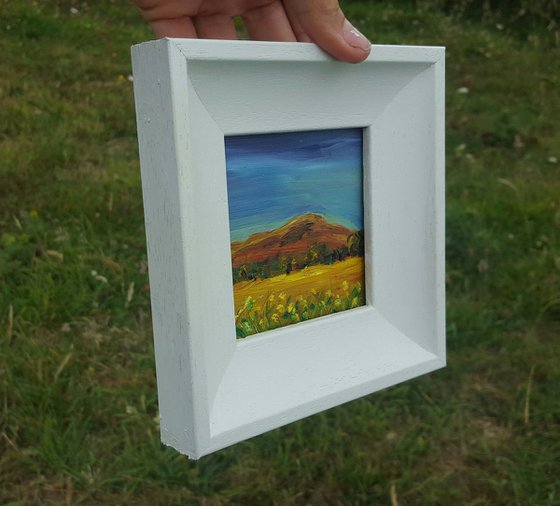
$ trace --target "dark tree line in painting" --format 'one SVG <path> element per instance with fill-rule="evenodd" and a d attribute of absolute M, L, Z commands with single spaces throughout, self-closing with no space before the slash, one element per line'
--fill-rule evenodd
<path fill-rule="evenodd" d="M 364 233 L 360 230 L 348 236 L 347 240 L 347 244 L 338 248 L 329 248 L 328 244 L 322 243 L 312 244 L 305 253 L 289 255 L 281 255 L 269 258 L 264 261 L 259 262 L 255 261 L 249 263 L 245 263 L 233 268 L 233 282 L 268 278 L 283 274 L 289 274 L 290 272 L 314 265 L 323 264 L 330 265 L 336 262 L 341 261 L 349 257 L 360 257 L 364 256 Z"/>

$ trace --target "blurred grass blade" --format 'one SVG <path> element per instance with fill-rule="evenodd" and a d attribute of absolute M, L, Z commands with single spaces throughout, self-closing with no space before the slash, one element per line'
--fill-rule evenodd
<path fill-rule="evenodd" d="M 524 421 L 525 425 L 529 425 L 530 413 L 530 400 L 532 389 L 534 375 L 535 369 L 535 364 L 531 368 L 529 376 L 526 390 L 524 410 Z"/>
<path fill-rule="evenodd" d="M 8 344 L 10 344 L 12 340 L 13 332 L 13 305 L 9 304 L 8 312 L 7 333 L 7 338 Z"/>
<path fill-rule="evenodd" d="M 73 355 L 72 351 L 65 356 L 56 371 L 54 377 L 54 382 L 56 382 L 63 371 L 69 362 Z"/>

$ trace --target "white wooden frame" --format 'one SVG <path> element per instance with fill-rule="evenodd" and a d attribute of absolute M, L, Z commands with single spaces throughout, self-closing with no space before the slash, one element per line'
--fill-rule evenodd
<path fill-rule="evenodd" d="M 444 47 L 374 46 L 367 61 L 357 66 L 334 61 L 313 44 L 164 39 L 134 46 L 132 52 L 148 252 L 162 441 L 194 459 L 255 435 L 441 367 L 445 364 L 444 226 Z M 364 127 L 364 209 L 366 285 L 366 306 L 238 340 L 235 335 L 224 144 L 224 135 L 344 128 Z"/>

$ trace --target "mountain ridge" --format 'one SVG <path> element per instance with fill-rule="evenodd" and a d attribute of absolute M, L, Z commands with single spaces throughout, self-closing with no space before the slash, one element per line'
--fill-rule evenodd
<path fill-rule="evenodd" d="M 328 221 L 324 216 L 318 213 L 309 212 L 291 218 L 284 224 L 272 230 L 251 234 L 246 240 L 231 242 L 232 262 L 234 268 L 242 264 L 247 264 L 253 262 L 263 262 L 269 259 L 283 256 L 292 257 L 299 257 L 304 256 L 313 244 L 324 244 L 332 250 L 346 246 L 348 237 L 356 231 L 339 224 Z"/>

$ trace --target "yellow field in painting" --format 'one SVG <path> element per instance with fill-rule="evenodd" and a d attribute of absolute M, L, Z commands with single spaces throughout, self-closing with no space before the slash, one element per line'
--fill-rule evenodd
<path fill-rule="evenodd" d="M 354 257 L 329 265 L 318 265 L 310 266 L 304 269 L 266 279 L 250 281 L 242 281 L 234 284 L 234 301 L 236 314 L 242 309 L 248 297 L 252 297 L 257 305 L 266 301 L 270 294 L 278 294 L 283 292 L 286 296 L 295 298 L 301 295 L 306 297 L 313 289 L 317 292 L 325 292 L 330 289 L 334 295 L 338 292 L 342 295 L 343 290 L 342 286 L 345 281 L 352 288 L 358 281 L 364 288 L 364 259 L 360 257 Z"/>

